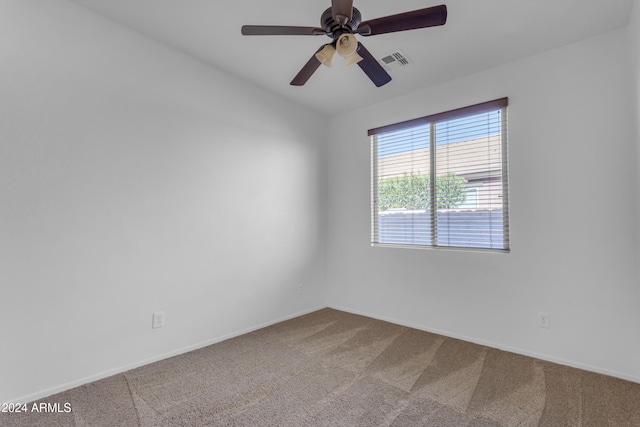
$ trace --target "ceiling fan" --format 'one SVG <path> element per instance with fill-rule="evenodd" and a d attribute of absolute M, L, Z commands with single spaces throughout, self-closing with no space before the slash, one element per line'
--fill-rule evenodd
<path fill-rule="evenodd" d="M 445 5 L 441 5 L 361 22 L 361 12 L 353 6 L 353 0 L 332 0 L 332 6 L 324 11 L 321 17 L 321 27 L 281 26 L 259 25 L 244 25 L 241 30 L 243 35 L 251 36 L 258 35 L 325 35 L 332 38 L 332 42 L 321 46 L 318 50 L 294 78 L 290 84 L 296 86 L 303 86 L 318 68 L 322 64 L 330 67 L 335 52 L 345 58 L 347 67 L 356 63 L 378 88 L 391 81 L 391 77 L 363 45 L 355 38 L 354 34 L 368 36 L 445 25 L 447 17 L 447 9 Z"/>

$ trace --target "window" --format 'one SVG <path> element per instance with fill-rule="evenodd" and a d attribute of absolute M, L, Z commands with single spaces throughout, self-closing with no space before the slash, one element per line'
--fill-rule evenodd
<path fill-rule="evenodd" d="M 507 157 L 507 97 L 488 102 L 370 130 L 372 150 L 372 245 L 377 246 L 486 249 L 509 252 L 509 227 Z"/>

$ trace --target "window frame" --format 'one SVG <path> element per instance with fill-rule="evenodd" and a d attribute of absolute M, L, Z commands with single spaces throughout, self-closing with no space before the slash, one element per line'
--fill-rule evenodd
<path fill-rule="evenodd" d="M 371 143 L 371 246 L 378 247 L 470 251 L 505 253 L 510 253 L 509 187 L 507 117 L 508 97 L 497 99 L 435 114 L 375 128 L 368 130 Z M 431 231 L 432 241 L 431 245 L 407 243 L 391 243 L 379 242 L 379 233 L 378 182 L 378 146 L 377 135 L 391 132 L 404 130 L 420 126 L 429 125 L 431 130 L 430 135 L 431 140 L 429 145 L 430 157 L 430 178 L 431 184 L 435 189 L 435 179 L 437 158 L 435 154 L 436 148 L 434 128 L 438 123 L 492 111 L 500 109 L 500 131 L 502 155 L 501 162 L 503 241 L 503 248 L 492 248 L 437 245 L 437 209 L 435 201 L 437 196 L 434 191 L 430 191 L 431 203 Z"/>

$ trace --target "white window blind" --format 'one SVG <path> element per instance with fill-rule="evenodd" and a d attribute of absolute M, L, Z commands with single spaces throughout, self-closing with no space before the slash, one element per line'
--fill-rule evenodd
<path fill-rule="evenodd" d="M 390 246 L 485 249 L 503 251 L 509 251 L 508 171 L 507 162 L 507 97 L 488 102 L 370 130 L 372 150 L 372 244 Z"/>

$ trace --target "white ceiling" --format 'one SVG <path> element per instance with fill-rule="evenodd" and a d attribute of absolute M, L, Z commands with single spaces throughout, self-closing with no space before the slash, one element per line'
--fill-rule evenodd
<path fill-rule="evenodd" d="M 354 4 L 366 20 L 445 3 L 448 8 L 448 20 L 446 26 L 368 37 L 357 37 L 378 60 L 400 48 L 413 63 L 391 71 L 393 80 L 385 86 L 376 88 L 358 66 L 344 68 L 342 58 L 335 56 L 333 69 L 321 67 L 303 87 L 290 86 L 289 82 L 320 46 L 330 40 L 325 36 L 241 36 L 240 27 L 244 24 L 320 26 L 320 15 L 331 4 L 328 0 L 71 0 L 113 20 L 240 77 L 292 101 L 326 115 L 332 115 L 467 75 L 627 25 L 633 0 L 409 0 L 387 1 L 355 0 Z"/>

